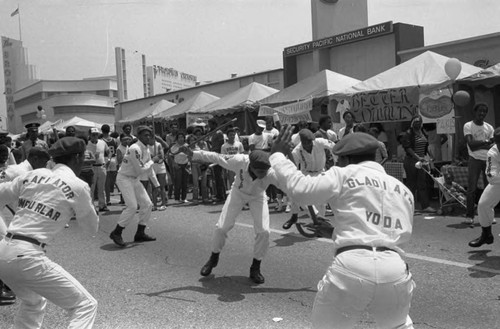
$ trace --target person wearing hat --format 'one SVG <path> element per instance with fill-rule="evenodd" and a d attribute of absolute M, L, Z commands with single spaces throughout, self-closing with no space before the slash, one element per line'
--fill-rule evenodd
<path fill-rule="evenodd" d="M 250 151 L 257 150 L 269 150 L 271 145 L 273 136 L 271 134 L 263 132 L 266 128 L 266 121 L 262 120 L 256 120 L 257 126 L 255 132 L 249 136 L 249 145 Z"/>
<path fill-rule="evenodd" d="M 134 237 L 134 242 L 142 242 L 155 241 L 155 238 L 145 233 L 145 230 L 149 222 L 153 205 L 151 200 L 146 190 L 140 180 L 141 175 L 153 176 L 153 165 L 157 160 L 152 159 L 148 146 L 153 138 L 153 133 L 151 128 L 147 126 L 138 126 L 137 131 L 138 142 L 130 145 L 121 163 L 117 176 L 116 183 L 122 194 L 125 204 L 125 208 L 121 214 L 115 229 L 111 232 L 110 237 L 117 246 L 126 247 L 122 237 L 122 232 L 127 225 L 132 221 L 139 205 L 139 221 L 136 233 Z M 156 184 L 155 188 L 159 188 Z"/>
<path fill-rule="evenodd" d="M 91 190 L 92 196 L 94 196 L 97 188 L 98 206 L 98 210 L 104 212 L 109 210 L 106 205 L 105 194 L 105 186 L 107 174 L 106 166 L 109 162 L 109 157 L 110 151 L 106 142 L 99 138 L 100 132 L 99 128 L 89 128 L 89 141 L 87 144 L 87 150 L 95 155 L 95 161 L 93 165 L 93 180 Z"/>
<path fill-rule="evenodd" d="M 38 168 L 45 168 L 50 157 L 47 151 L 39 147 L 35 147 L 30 150 L 27 160 L 26 160 L 19 164 L 10 165 L 4 170 L 0 172 L 0 183 L 11 181 L 16 177 Z M 7 205 L 2 209 L 0 209 L 0 240 L 6 235 L 8 223 L 12 220 L 18 202 L 14 202 L 13 204 Z M 11 300 L 15 299 L 15 296 L 8 287 L 3 285 L 2 281 L 0 279 L 0 304 L 7 296 L 7 300 Z"/>
<path fill-rule="evenodd" d="M 21 147 L 22 161 L 26 160 L 30 149 L 33 147 L 40 147 L 48 151 L 48 146 L 46 142 L 38 138 L 39 134 L 39 130 L 40 124 L 35 122 L 36 123 L 31 123 L 24 125 L 27 130 L 26 136 L 27 140 L 23 143 Z"/>
<path fill-rule="evenodd" d="M 282 130 L 271 151 L 270 162 L 283 189 L 295 200 L 301 204 L 329 203 L 334 211 L 335 217 L 334 229 L 321 220 L 315 227 L 315 231 L 333 240 L 335 256 L 323 279 L 319 282 L 312 312 L 312 323 L 314 328 L 353 328 L 364 312 L 370 312 L 379 328 L 414 328 L 411 319 L 408 315 L 413 291 L 415 285 L 407 265 L 401 256 L 403 252 L 401 246 L 410 240 L 413 224 L 414 200 L 411 191 L 397 179 L 387 174 L 379 163 L 375 162 L 375 153 L 379 146 L 377 139 L 366 133 L 350 133 L 338 142 L 333 148 L 333 153 L 339 156 L 339 167 L 335 166 L 318 176 L 305 176 L 285 155 L 289 150 L 292 131 L 290 127 Z"/>
<path fill-rule="evenodd" d="M 189 147 L 185 147 L 181 150 L 195 161 L 215 163 L 228 170 L 235 172 L 236 176 L 230 192 L 225 202 L 214 233 L 211 256 L 199 273 L 203 276 L 208 276 L 217 265 L 219 260 L 219 256 L 225 244 L 228 233 L 234 226 L 237 217 L 241 212 L 244 205 L 248 203 L 254 222 L 255 239 L 253 260 L 250 270 L 250 279 L 255 283 L 260 284 L 264 283 L 265 279 L 260 270 L 261 261 L 266 254 L 269 247 L 269 213 L 265 191 L 270 184 L 276 184 L 274 173 L 269 164 L 269 153 L 257 149 L 249 154 L 222 155 L 214 152 L 202 151 L 192 151 Z"/>
<path fill-rule="evenodd" d="M 299 133 L 301 143 L 293 149 L 292 154 L 294 162 L 303 174 L 309 176 L 317 176 L 322 174 L 325 170 L 325 166 L 327 158 L 325 151 L 331 152 L 336 143 L 323 138 L 316 138 L 314 134 L 308 129 L 302 129 Z M 282 227 L 285 229 L 290 229 L 292 225 L 296 223 L 298 219 L 299 206 L 292 200 L 291 205 L 292 203 L 291 209 L 292 215 L 290 219 L 284 223 Z M 325 216 L 326 209 L 325 204 L 318 203 L 314 203 L 315 207 L 314 211 L 318 211 L 320 216 Z"/>
<path fill-rule="evenodd" d="M 55 142 L 48 152 L 56 164 L 53 169 L 41 168 L 33 170 L 19 176 L 12 181 L 0 184 L 0 205 L 16 202 L 18 206 L 5 238 L 0 241 L 0 277 L 14 292 L 21 304 L 14 322 L 16 328 L 41 328 L 46 306 L 48 300 L 67 311 L 70 328 L 92 328 L 97 310 L 97 302 L 85 288 L 70 274 L 59 265 L 49 259 L 46 254 L 46 248 L 74 215 L 80 226 L 94 236 L 98 230 L 99 218 L 93 206 L 88 185 L 77 177 L 84 160 L 85 143 L 80 138 L 66 137 Z"/>

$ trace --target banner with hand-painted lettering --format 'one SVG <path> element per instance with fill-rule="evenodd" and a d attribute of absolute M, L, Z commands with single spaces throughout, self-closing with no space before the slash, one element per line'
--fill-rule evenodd
<path fill-rule="evenodd" d="M 389 89 L 374 91 L 361 92 L 344 97 L 333 97 L 338 100 L 347 99 L 350 105 L 350 112 L 352 112 L 355 118 L 355 122 L 361 122 L 365 123 L 374 122 L 387 122 L 410 121 L 413 116 L 418 113 L 419 97 L 419 91 L 417 87 L 403 87 L 399 88 Z"/>
<path fill-rule="evenodd" d="M 258 116 L 271 116 L 275 113 L 278 113 L 279 118 L 281 124 L 295 124 L 301 121 L 305 121 L 309 122 L 313 120 L 310 113 L 313 107 L 313 98 L 307 100 L 296 102 L 273 108 L 265 105 L 260 105 Z"/>

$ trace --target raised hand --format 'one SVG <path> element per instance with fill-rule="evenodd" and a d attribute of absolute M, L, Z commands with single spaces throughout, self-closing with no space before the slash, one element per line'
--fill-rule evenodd
<path fill-rule="evenodd" d="M 276 139 L 275 140 L 271 148 L 271 154 L 278 152 L 280 152 L 284 154 L 289 154 L 290 151 L 293 146 L 291 142 L 291 138 L 294 128 L 293 126 L 285 125 L 284 125 L 281 129 L 280 133 Z"/>

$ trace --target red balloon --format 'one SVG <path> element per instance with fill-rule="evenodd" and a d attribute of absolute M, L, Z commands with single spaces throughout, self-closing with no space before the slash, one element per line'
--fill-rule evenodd
<path fill-rule="evenodd" d="M 461 90 L 456 92 L 455 92 L 453 96 L 453 100 L 455 104 L 462 107 L 468 105 L 470 101 L 470 97 L 469 93 L 463 90 Z"/>

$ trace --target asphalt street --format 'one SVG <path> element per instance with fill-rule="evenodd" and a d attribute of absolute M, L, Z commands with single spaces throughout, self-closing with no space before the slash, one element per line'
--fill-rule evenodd
<path fill-rule="evenodd" d="M 253 246 L 252 218 L 249 211 L 243 211 L 229 237 L 218 265 L 210 276 L 203 278 L 198 272 L 210 255 L 212 232 L 223 205 L 170 204 L 166 211 L 153 213 L 148 233 L 157 237 L 158 241 L 138 244 L 132 243 L 122 249 L 115 246 L 108 236 L 114 227 L 122 208 L 115 198 L 109 212 L 101 215 L 100 229 L 96 237 L 91 237 L 79 230 L 76 220 L 69 225 L 47 249 L 49 257 L 61 265 L 78 279 L 98 301 L 100 306 L 94 328 L 309 328 L 311 311 L 317 285 L 333 257 L 331 241 L 324 239 L 307 239 L 300 236 L 294 228 L 286 232 L 280 227 L 290 214 L 273 212 L 271 216 L 271 245 L 268 255 L 262 263 L 262 271 L 267 281 L 261 285 L 252 284 L 248 278 Z M 405 247 L 407 261 L 417 285 L 410 314 L 417 328 L 434 328 L 451 329 L 466 328 L 489 329 L 500 328 L 500 236 L 500 224 L 494 225 L 496 241 L 487 247 L 472 249 L 466 244 L 480 234 L 479 226 L 471 228 L 458 217 L 427 216 L 417 215 L 414 220 L 414 233 L 410 244 Z M 68 322 L 63 311 L 49 302 L 43 328 L 51 329 L 65 328 Z M 0 306 L 0 328 L 11 328 L 19 303 L 8 306 Z M 366 314 L 355 328 L 375 328 L 373 320 Z M 125 228 L 124 239 L 131 242 L 136 228 L 135 224 Z"/>

